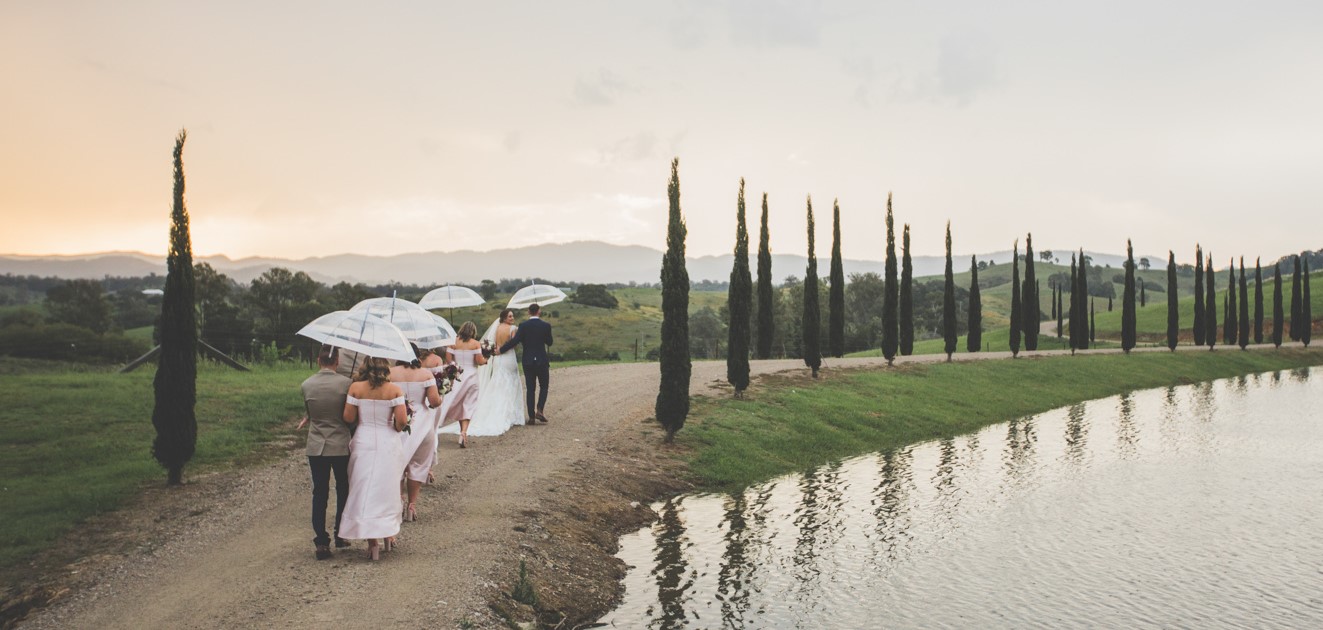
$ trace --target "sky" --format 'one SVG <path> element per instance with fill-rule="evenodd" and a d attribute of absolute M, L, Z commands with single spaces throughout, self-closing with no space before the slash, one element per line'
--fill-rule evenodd
<path fill-rule="evenodd" d="M 949 219 L 956 253 L 998 252 L 1032 231 L 1036 247 L 1123 253 L 1128 237 L 1139 254 L 1176 250 L 1178 261 L 1192 260 L 1196 241 L 1216 255 L 1276 256 L 1319 246 L 1323 227 L 1323 2 L 798 2 L 771 0 L 495 2 L 198 2 L 181 0 L 106 2 L 0 2 L 0 216 L 0 254 L 69 254 L 105 251 L 166 252 L 175 134 L 188 129 L 184 158 L 194 254 L 286 257 L 494 249 L 581 240 L 665 248 L 670 160 L 677 157 L 689 255 L 715 255 L 734 249 L 737 187 L 743 177 L 754 247 L 762 195 L 768 194 L 772 252 L 806 253 L 806 204 L 812 198 L 819 258 L 830 255 L 832 201 L 840 201 L 844 257 L 874 260 L 884 257 L 886 199 L 891 193 L 897 225 L 910 223 L 915 255 L 940 255 Z"/>

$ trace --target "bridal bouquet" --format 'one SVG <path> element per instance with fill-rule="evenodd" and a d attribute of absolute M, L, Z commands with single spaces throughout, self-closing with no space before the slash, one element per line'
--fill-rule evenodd
<path fill-rule="evenodd" d="M 406 410 L 406 424 L 400 432 L 411 433 L 412 424 L 415 414 L 414 407 L 410 401 L 406 400 L 405 404 Z"/>
<path fill-rule="evenodd" d="M 435 378 L 437 385 L 439 395 L 444 396 L 453 390 L 454 383 L 463 371 L 458 365 L 452 362 L 444 366 L 436 373 Z"/>
<path fill-rule="evenodd" d="M 490 340 L 484 339 L 481 343 L 481 351 L 484 358 L 489 358 L 495 353 L 495 349 L 492 344 Z"/>

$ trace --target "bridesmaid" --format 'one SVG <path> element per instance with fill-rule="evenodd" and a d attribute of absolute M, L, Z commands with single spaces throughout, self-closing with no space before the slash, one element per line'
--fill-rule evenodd
<path fill-rule="evenodd" d="M 458 420 L 460 424 L 459 446 L 466 449 L 468 427 L 477 405 L 478 395 L 478 377 L 476 366 L 485 365 L 486 359 L 482 356 L 480 342 L 476 339 L 477 333 L 475 324 L 467 320 L 459 329 L 456 343 L 447 349 L 447 356 L 450 361 L 456 363 L 463 371 L 450 394 L 450 405 L 441 424 L 446 424 Z"/>
<path fill-rule="evenodd" d="M 424 368 L 421 361 L 425 352 L 430 359 L 432 353 L 418 350 L 420 357 L 411 362 L 400 361 L 390 370 L 390 381 L 402 387 L 407 403 L 412 407 L 413 418 L 410 424 L 410 432 L 402 434 L 402 448 L 407 461 L 405 469 L 405 482 L 407 489 L 407 500 L 403 518 L 411 522 L 416 520 L 416 504 L 422 484 L 428 480 L 435 458 L 437 447 L 436 432 L 441 401 L 432 372 Z"/>
<path fill-rule="evenodd" d="M 359 423 L 350 445 L 349 473 L 350 485 L 349 494 L 341 525 L 341 537 L 349 539 L 369 539 L 368 552 L 371 560 L 378 560 L 381 549 L 377 539 L 383 539 L 386 550 L 393 548 L 401 523 L 399 484 L 405 459 L 399 436 L 407 421 L 404 392 L 399 386 L 390 382 L 390 366 L 386 359 L 368 357 L 354 382 L 349 388 L 342 419 L 349 424 Z"/>

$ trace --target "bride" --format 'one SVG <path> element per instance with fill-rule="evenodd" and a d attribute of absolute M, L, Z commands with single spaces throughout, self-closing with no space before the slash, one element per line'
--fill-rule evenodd
<path fill-rule="evenodd" d="M 508 430 L 511 426 L 525 424 L 526 414 L 522 379 L 519 370 L 519 364 L 515 351 L 495 354 L 480 373 L 480 388 L 481 394 L 468 431 L 469 435 L 485 436 L 498 435 Z M 481 338 L 495 349 L 499 349 L 516 331 L 513 309 L 503 309 L 498 318 Z"/>

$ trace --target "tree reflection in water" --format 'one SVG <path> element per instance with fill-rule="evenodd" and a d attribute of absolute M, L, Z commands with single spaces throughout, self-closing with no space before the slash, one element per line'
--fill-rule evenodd
<path fill-rule="evenodd" d="M 656 535 L 654 576 L 656 580 L 658 599 L 661 609 L 659 616 L 654 609 L 648 612 L 654 617 L 648 627 L 663 630 L 685 627 L 687 591 L 693 584 L 694 577 L 690 572 L 684 557 L 684 550 L 687 540 L 685 527 L 679 513 L 679 499 L 674 498 L 665 502 L 654 530 Z"/>

